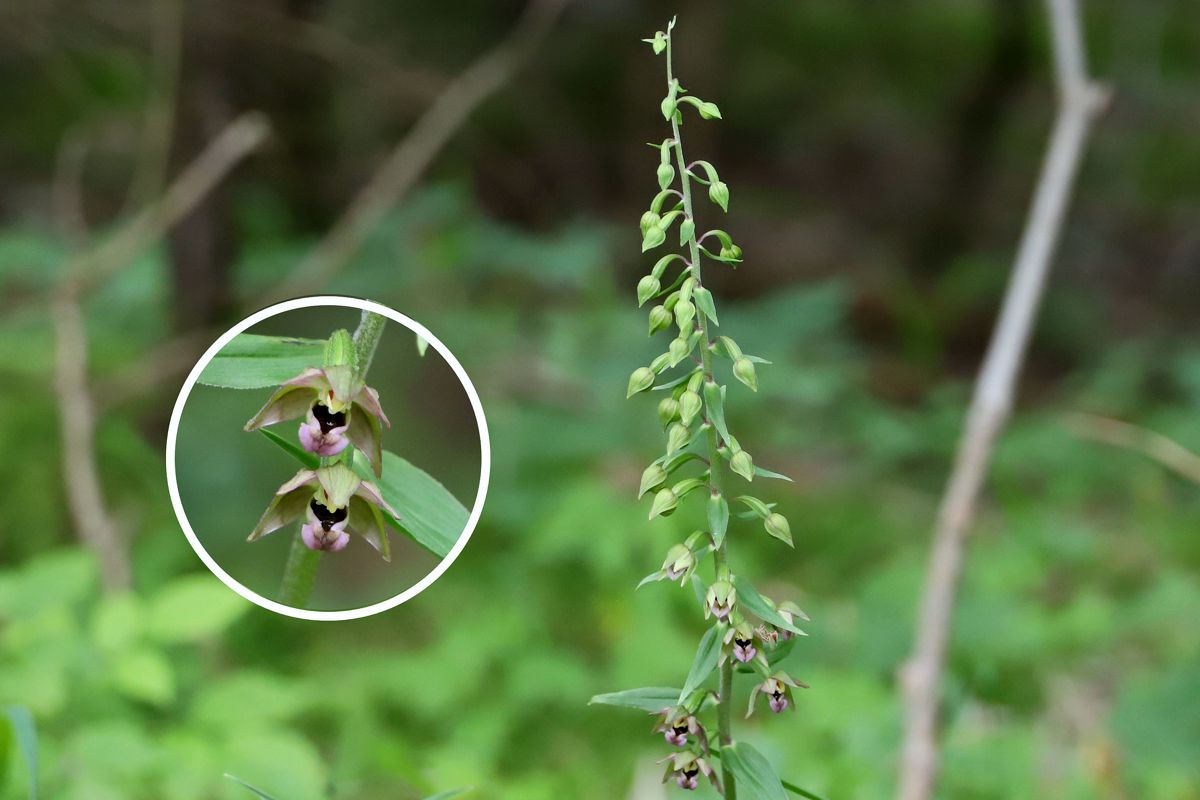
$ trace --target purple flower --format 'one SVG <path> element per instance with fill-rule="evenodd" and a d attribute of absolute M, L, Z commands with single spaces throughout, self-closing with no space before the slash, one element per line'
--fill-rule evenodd
<path fill-rule="evenodd" d="M 752 689 L 747 717 L 753 713 L 757 696 L 761 693 L 766 696 L 769 708 L 775 713 L 780 713 L 789 708 L 794 706 L 794 700 L 792 694 L 792 688 L 807 688 L 807 685 L 792 678 L 783 672 L 777 672 Z"/>
<path fill-rule="evenodd" d="M 735 638 L 734 643 L 733 652 L 735 659 L 742 663 L 747 663 L 753 659 L 757 653 L 752 639 L 745 639 Z"/>
<path fill-rule="evenodd" d="M 688 745 L 691 736 L 706 754 L 708 750 L 708 742 L 706 732 L 695 716 L 683 705 L 665 709 L 659 713 L 660 721 L 653 731 L 663 733 L 666 742 L 676 747 L 684 747 Z"/>
<path fill-rule="evenodd" d="M 383 498 L 375 484 L 361 479 L 343 463 L 313 470 L 301 470 L 280 488 L 247 540 L 254 541 L 304 516 L 306 520 L 301 529 L 302 541 L 311 549 L 335 552 L 345 548 L 352 534 L 361 536 L 378 551 L 385 560 L 390 560 L 390 548 L 386 532 L 384 511 L 398 520 L 399 515 Z"/>
<path fill-rule="evenodd" d="M 334 456 L 352 444 L 365 455 L 376 476 L 381 475 L 382 465 L 381 428 L 391 426 L 380 405 L 377 392 L 363 383 L 349 366 L 330 366 L 318 369 L 310 368 L 283 383 L 254 417 L 246 423 L 245 430 L 251 431 L 288 420 L 305 417 L 299 429 L 299 440 L 304 449 L 322 457 Z"/>
<path fill-rule="evenodd" d="M 720 783 L 711 765 L 701 756 L 692 752 L 681 752 L 672 754 L 657 762 L 668 764 L 663 778 L 663 783 L 672 778 L 681 789 L 692 790 L 698 788 L 700 776 L 708 778 L 719 793 L 721 790 Z"/>
<path fill-rule="evenodd" d="M 727 580 L 721 579 L 711 584 L 706 595 L 705 612 L 706 619 L 711 615 L 722 621 L 727 620 L 733 609 L 736 599 L 736 591 L 732 583 Z"/>

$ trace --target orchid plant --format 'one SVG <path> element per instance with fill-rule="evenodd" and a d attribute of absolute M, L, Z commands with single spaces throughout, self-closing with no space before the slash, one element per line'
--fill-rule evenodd
<path fill-rule="evenodd" d="M 387 320 L 381 315 L 365 310 L 354 333 L 338 328 L 325 340 L 239 335 L 205 368 L 198 381 L 209 385 L 238 389 L 275 387 L 260 410 L 243 426 L 246 432 L 257 432 L 293 456 L 303 467 L 278 487 L 248 538 L 251 543 L 298 522 L 277 599 L 286 606 L 305 607 L 310 596 L 321 555 L 342 552 L 356 536 L 366 542 L 386 561 L 391 561 L 390 528 L 408 536 L 441 559 L 448 553 L 466 525 L 469 512 L 438 481 L 383 446 L 383 432 L 392 427 L 377 391 L 365 382 Z M 299 423 L 286 436 L 286 423 Z M 418 351 L 424 355 L 423 341 L 418 340 Z"/>
<path fill-rule="evenodd" d="M 592 702 L 638 708 L 654 715 L 655 729 L 674 750 L 659 762 L 665 766 L 664 779 L 690 791 L 706 780 L 729 800 L 735 800 L 740 782 L 749 797 L 784 797 L 786 791 L 808 794 L 780 779 L 767 760 L 753 747 L 734 738 L 732 705 L 735 673 L 753 674 L 756 683 L 750 693 L 749 717 L 761 695 L 772 712 L 779 713 L 796 706 L 792 690 L 805 685 L 777 667 L 803 632 L 796 623 L 807 618 L 793 602 L 776 602 L 759 593 L 745 576 L 736 571 L 728 549 L 732 502 L 738 518 L 758 522 L 764 533 L 792 547 L 790 524 L 770 503 L 739 491 L 732 481 L 786 477 L 759 467 L 730 431 L 725 418 L 726 387 L 717 364 L 724 359 L 733 378 L 754 392 L 758 387 L 757 365 L 770 363 L 743 352 L 732 337 L 714 334 L 719 324 L 714 297 L 701 281 L 703 260 L 734 268 L 742 261 L 742 250 L 723 229 L 701 231 L 693 202 L 695 185 L 706 186 L 709 201 L 726 213 L 731 193 L 711 162 L 686 160 L 680 133 L 686 117 L 721 120 L 720 108 L 688 92 L 672 73 L 672 22 L 647 41 L 656 55 L 665 55 L 667 88 L 660 107 L 671 134 L 653 146 L 660 156 L 656 174 L 658 190 L 640 221 L 643 253 L 656 250 L 675 237 L 680 251 L 661 256 L 636 286 L 639 307 L 650 303 L 648 333 L 672 332 L 666 351 L 630 375 L 626 397 L 654 391 L 664 393 L 656 408 L 665 432 L 665 451 L 643 471 L 638 496 L 650 495 L 649 520 L 675 514 L 689 497 L 703 499 L 703 526 L 668 550 L 660 568 L 645 578 L 639 586 L 661 581 L 693 586 L 704 620 L 714 620 L 702 637 L 682 689 L 648 688 L 598 695 Z M 711 563 L 711 579 L 700 576 L 703 561 Z"/>

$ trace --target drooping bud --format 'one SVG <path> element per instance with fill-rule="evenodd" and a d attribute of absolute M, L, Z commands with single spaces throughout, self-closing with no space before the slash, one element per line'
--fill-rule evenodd
<path fill-rule="evenodd" d="M 664 230 L 660 225 L 656 224 L 646 228 L 643 233 L 642 252 L 645 252 L 659 246 L 664 243 L 666 239 L 666 235 Z"/>
<path fill-rule="evenodd" d="M 675 319 L 677 324 L 681 331 L 687 329 L 694 318 L 696 312 L 694 304 L 689 300 L 682 300 L 677 302 L 674 308 Z"/>
<path fill-rule="evenodd" d="M 771 513 L 766 518 L 764 522 L 764 526 L 768 534 L 786 543 L 790 546 L 793 546 L 793 542 L 788 521 L 782 514 L 776 513 Z"/>
<path fill-rule="evenodd" d="M 643 305 L 650 299 L 660 291 L 660 281 L 652 275 L 647 275 L 641 278 L 637 286 L 637 293 L 639 308 Z"/>
<path fill-rule="evenodd" d="M 734 360 L 732 369 L 735 377 L 753 391 L 757 391 L 758 386 L 756 372 L 753 362 L 748 358 L 742 356 Z"/>
<path fill-rule="evenodd" d="M 723 182 L 718 180 L 711 183 L 709 187 L 709 197 L 712 202 L 720 207 L 723 211 L 728 212 L 729 192 L 727 185 Z"/>
<path fill-rule="evenodd" d="M 679 401 L 672 397 L 668 396 L 661 400 L 657 409 L 659 420 L 665 429 L 680 413 L 680 406 Z"/>
<path fill-rule="evenodd" d="M 721 247 L 720 254 L 720 258 L 735 262 L 743 260 L 742 259 L 743 252 L 739 245 L 732 244 Z"/>
<path fill-rule="evenodd" d="M 643 473 L 641 478 L 638 495 L 638 500 L 647 492 L 660 486 L 668 479 L 669 475 L 666 469 L 660 463 L 656 462 L 646 468 Z"/>
<path fill-rule="evenodd" d="M 643 41 L 651 45 L 652 48 L 655 55 L 659 55 L 666 49 L 667 41 L 665 34 L 661 31 L 657 31 L 652 39 L 643 39 Z"/>
<path fill-rule="evenodd" d="M 711 615 L 722 621 L 728 619 L 736 601 L 736 590 L 732 583 L 724 579 L 719 579 L 710 585 L 706 594 L 705 607 L 705 619 Z"/>
<path fill-rule="evenodd" d="M 675 171 L 672 165 L 668 163 L 661 163 L 657 169 L 657 175 L 658 183 L 661 189 L 667 189 L 672 183 L 675 177 Z"/>
<path fill-rule="evenodd" d="M 648 519 L 652 520 L 658 516 L 668 516 L 676 510 L 678 503 L 678 498 L 671 488 L 665 488 L 658 491 L 653 500 Z"/>
<path fill-rule="evenodd" d="M 649 326 L 648 335 L 652 336 L 659 331 L 669 328 L 673 319 L 673 315 L 662 305 L 655 305 L 649 313 Z"/>
<path fill-rule="evenodd" d="M 672 454 L 680 450 L 687 445 L 691 438 L 691 433 L 687 426 L 679 422 L 671 425 L 668 430 L 667 453 Z"/>
<path fill-rule="evenodd" d="M 649 209 L 641 216 L 639 225 L 641 233 L 645 236 L 646 232 L 651 228 L 658 226 L 660 222 L 660 218 L 659 214 Z"/>
<path fill-rule="evenodd" d="M 695 236 L 695 223 L 693 219 L 689 217 L 681 222 L 679 233 L 679 241 L 681 247 L 685 245 Z"/>
<path fill-rule="evenodd" d="M 680 397 L 679 402 L 679 409 L 680 419 L 683 425 L 689 427 L 702 409 L 703 403 L 698 393 L 687 389 Z"/>
<path fill-rule="evenodd" d="M 677 337 L 668 345 L 668 354 L 670 358 L 670 366 L 676 366 L 688 356 L 690 350 L 686 339 Z"/>
<path fill-rule="evenodd" d="M 654 374 L 648 367 L 640 367 L 634 370 L 629 379 L 627 390 L 627 398 L 631 397 L 635 394 L 650 389 L 654 382 Z"/>
<path fill-rule="evenodd" d="M 653 359 L 649 366 L 650 371 L 656 375 L 662 372 L 671 365 L 670 353 L 663 353 Z"/>
<path fill-rule="evenodd" d="M 746 450 L 738 450 L 732 457 L 730 461 L 730 467 L 732 471 L 743 477 L 748 481 L 752 481 L 754 474 L 754 467 L 751 455 Z"/>

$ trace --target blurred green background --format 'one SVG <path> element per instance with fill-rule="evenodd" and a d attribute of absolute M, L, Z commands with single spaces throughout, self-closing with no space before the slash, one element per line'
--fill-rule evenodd
<path fill-rule="evenodd" d="M 656 798 L 661 740 L 638 713 L 585 705 L 592 693 L 680 681 L 703 627 L 687 591 L 634 585 L 691 526 L 683 513 L 651 527 L 634 496 L 641 469 L 660 449 L 652 400 L 623 400 L 627 373 L 653 355 L 632 288 L 650 262 L 639 256 L 636 221 L 654 189 L 662 65 L 640 41 L 679 10 L 677 69 L 685 85 L 720 105 L 726 121 L 687 127 L 689 156 L 715 162 L 733 195 L 726 227 L 746 250 L 742 268 L 707 271 L 726 332 L 776 364 L 761 370 L 758 397 L 731 387 L 727 416 L 758 463 L 797 478 L 776 491 L 798 543 L 794 557 L 734 529 L 737 562 L 765 593 L 793 595 L 814 620 L 785 668 L 810 684 L 795 713 L 741 724 L 787 779 L 835 800 L 889 797 L 900 730 L 895 671 L 907 652 L 935 507 L 1014 250 L 1055 107 L 1041 4 L 1030 0 L 575 2 L 516 79 L 480 106 L 334 281 L 308 289 L 372 297 L 422 321 L 458 355 L 482 394 L 493 438 L 492 491 L 473 542 L 443 578 L 410 604 L 370 620 L 332 625 L 285 620 L 246 604 L 204 571 L 175 524 L 163 481 L 163 442 L 171 403 L 196 356 L 307 254 L 451 77 L 510 31 L 520 4 L 297 0 L 154 3 L 11 0 L 0 7 L 0 367 L 6 452 L 0 474 L 0 704 L 27 706 L 38 725 L 43 796 L 76 800 L 247 797 L 220 775 L 232 772 L 285 800 L 408 798 L 469 784 L 485 798 Z M 1200 451 L 1196 298 L 1200 296 L 1199 5 L 1185 0 L 1086 0 L 1086 31 L 1094 69 L 1116 92 L 1090 146 L 1022 383 L 1018 410 L 995 461 L 958 605 L 947 677 L 942 798 L 1032 797 L 1179 800 L 1200 797 L 1200 488 L 1138 454 L 1079 436 L 1062 415 L 1080 410 L 1137 423 Z M 105 591 L 64 501 L 53 330 L 47 308 L 73 245 L 62 229 L 64 176 L 78 175 L 81 214 L 98 238 L 155 193 L 147 115 L 168 87 L 167 177 L 174 176 L 239 110 L 262 109 L 272 137 L 160 244 L 84 297 L 98 469 L 110 513 L 129 544 L 132 590 Z M 14 755 L 2 798 L 27 797 L 24 768 Z M 179 45 L 178 82 L 163 78 Z M 430 388 L 433 408 L 455 387 Z"/>
<path fill-rule="evenodd" d="M 209 554 L 237 581 L 266 598 L 276 598 L 295 526 L 248 545 L 246 520 L 256 523 L 276 490 L 301 468 L 294 458 L 258 433 L 248 434 L 241 428 L 272 395 L 272 389 L 236 390 L 195 384 L 180 419 L 175 463 L 181 501 L 193 529 Z M 446 361 L 432 347 L 422 356 L 417 349 L 415 333 L 391 321 L 386 325 L 368 376 L 368 385 L 377 390 L 392 427 L 383 431 L 384 446 L 427 471 L 468 508 L 474 503 L 480 475 L 480 445 L 478 427 L 466 393 Z M 386 600 L 404 591 L 426 576 L 441 559 L 392 529 L 392 563 L 388 564 L 363 539 L 355 538 L 337 558 L 324 558 L 308 609 L 355 609 Z M 326 338 L 338 327 L 353 332 L 361 315 L 357 309 L 333 306 L 287 311 L 248 328 L 248 334 Z M 293 421 L 271 427 L 278 434 L 294 442 L 299 422 Z"/>

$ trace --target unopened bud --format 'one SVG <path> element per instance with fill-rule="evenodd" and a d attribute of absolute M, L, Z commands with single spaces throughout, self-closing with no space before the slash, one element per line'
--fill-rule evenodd
<path fill-rule="evenodd" d="M 627 391 L 627 398 L 631 397 L 636 394 L 651 388 L 654 381 L 654 373 L 646 367 L 640 367 L 634 370 L 629 379 Z"/>
<path fill-rule="evenodd" d="M 646 228 L 643 234 L 642 253 L 659 246 L 666 240 L 666 236 L 665 232 L 661 226 L 656 224 Z"/>
<path fill-rule="evenodd" d="M 723 182 L 719 181 L 715 181 L 709 187 L 709 197 L 712 202 L 722 208 L 723 211 L 728 211 L 729 193 L 727 185 Z"/>
<path fill-rule="evenodd" d="M 677 302 L 674 309 L 675 319 L 680 330 L 686 330 L 695 316 L 695 305 L 689 300 L 682 300 Z"/>
<path fill-rule="evenodd" d="M 669 427 L 668 434 L 667 451 L 669 454 L 674 453 L 686 446 L 691 437 L 689 429 L 681 423 L 674 423 Z"/>
<path fill-rule="evenodd" d="M 748 481 L 752 481 L 754 474 L 754 467 L 752 458 L 748 452 L 744 450 L 740 450 L 732 456 L 730 463 L 731 470 L 737 474 L 742 476 Z"/>
<path fill-rule="evenodd" d="M 656 305 L 650 310 L 648 323 L 649 331 L 648 335 L 653 335 L 659 331 L 667 329 L 671 324 L 673 317 L 671 313 L 662 305 Z"/>
<path fill-rule="evenodd" d="M 679 411 L 682 424 L 690 427 L 693 421 L 699 413 L 702 407 L 702 401 L 700 397 L 696 392 L 688 390 L 681 395 L 679 401 Z"/>
<path fill-rule="evenodd" d="M 695 222 L 689 217 L 681 221 L 679 232 L 679 241 L 681 247 L 685 245 L 695 236 Z"/>
<path fill-rule="evenodd" d="M 658 226 L 660 221 L 660 215 L 652 211 L 648 210 L 642 214 L 640 221 L 640 230 L 644 236 L 650 228 Z"/>
<path fill-rule="evenodd" d="M 776 513 L 771 513 L 766 518 L 764 522 L 764 526 L 768 534 L 792 546 L 793 542 L 788 521 L 782 514 Z"/>
<path fill-rule="evenodd" d="M 659 420 L 664 428 L 668 426 L 680 413 L 680 402 L 673 397 L 669 396 L 661 400 L 657 409 Z"/>
<path fill-rule="evenodd" d="M 675 171 L 672 165 L 668 163 L 661 163 L 657 169 L 657 178 L 660 189 L 667 189 L 673 182 L 675 175 Z"/>
<path fill-rule="evenodd" d="M 656 462 L 647 467 L 642 474 L 638 494 L 638 500 L 649 491 L 656 488 L 664 483 L 670 475 L 661 464 Z"/>
<path fill-rule="evenodd" d="M 720 254 L 721 258 L 732 261 L 738 261 L 742 260 L 742 250 L 739 245 L 731 244 L 730 245 L 721 247 Z"/>
<path fill-rule="evenodd" d="M 658 491 L 653 500 L 648 519 L 652 520 L 658 516 L 668 516 L 676 510 L 678 503 L 678 499 L 675 493 L 669 488 L 665 488 Z"/>
<path fill-rule="evenodd" d="M 688 345 L 688 340 L 682 337 L 678 337 L 670 343 L 668 351 L 671 361 L 671 366 L 675 366 L 687 357 L 691 349 Z"/>
<path fill-rule="evenodd" d="M 732 369 L 734 376 L 753 391 L 757 391 L 758 386 L 756 372 L 753 362 L 744 356 L 741 356 L 734 361 Z"/>
<path fill-rule="evenodd" d="M 641 278 L 637 286 L 637 293 L 639 308 L 660 291 L 660 281 L 652 275 L 648 275 Z"/>
<path fill-rule="evenodd" d="M 662 568 L 669 580 L 678 580 L 695 567 L 696 563 L 695 557 L 691 550 L 684 544 L 677 544 L 670 548 L 663 563 Z"/>

